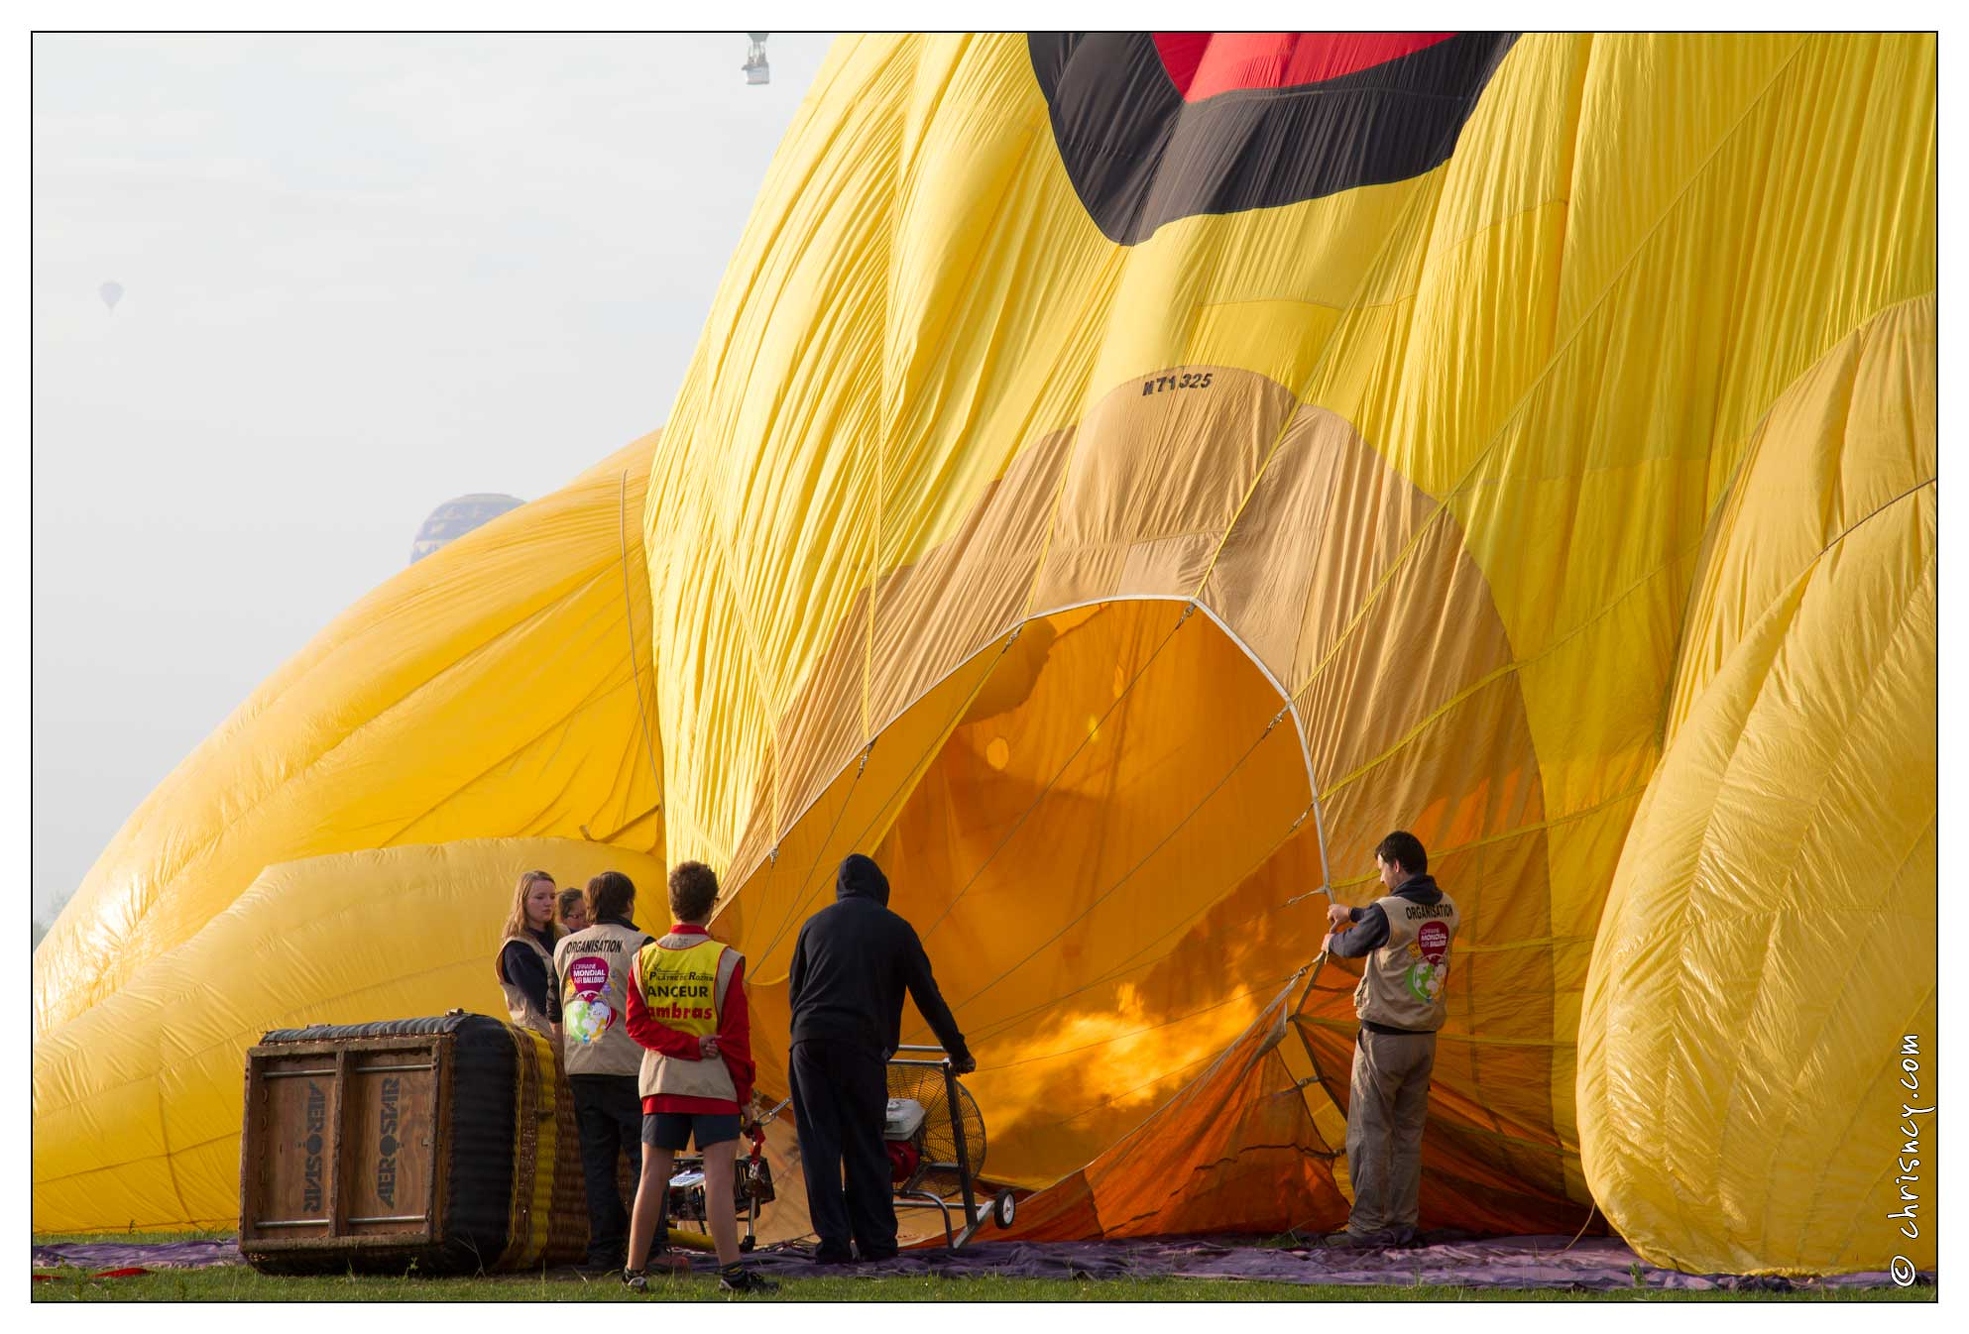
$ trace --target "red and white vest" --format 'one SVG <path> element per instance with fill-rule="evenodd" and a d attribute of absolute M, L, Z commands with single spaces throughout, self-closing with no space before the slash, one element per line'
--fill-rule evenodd
<path fill-rule="evenodd" d="M 716 1033 L 731 981 L 743 957 L 737 950 L 708 936 L 693 934 L 668 934 L 643 948 L 635 960 L 639 994 L 652 1017 L 667 1026 L 697 1038 Z M 722 1056 L 688 1061 L 647 1050 L 642 1051 L 639 1085 L 641 1096 L 680 1095 L 737 1101 L 737 1091 Z"/>

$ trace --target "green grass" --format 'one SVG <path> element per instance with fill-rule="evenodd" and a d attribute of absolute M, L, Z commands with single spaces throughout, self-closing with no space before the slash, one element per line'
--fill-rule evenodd
<path fill-rule="evenodd" d="M 1935 1301 L 1935 1288 L 1828 1289 L 1789 1293 L 1692 1292 L 1627 1289 L 1607 1292 L 1517 1291 L 1417 1285 L 1367 1287 L 1174 1278 L 1097 1280 L 919 1276 L 911 1277 L 835 1277 L 787 1280 L 774 1295 L 743 1300 L 812 1302 L 1251 1301 L 1357 1302 L 1362 1301 L 1804 1301 Z M 364 1276 L 278 1277 L 263 1275 L 241 1264 L 117 1279 L 91 1279 L 82 1269 L 41 1270 L 57 1277 L 31 1285 L 35 1301 L 725 1301 L 708 1275 L 652 1277 L 649 1294 L 628 1294 L 617 1279 L 586 1280 L 569 1272 L 475 1278 L 437 1278 Z M 149 1243 L 171 1240 L 230 1238 L 230 1233 L 37 1235 L 34 1244 Z"/>
<path fill-rule="evenodd" d="M 1650 1301 L 1934 1301 L 1934 1289 L 1831 1289 L 1801 1293 L 1692 1292 L 1624 1289 L 1608 1292 L 1508 1291 L 1441 1286 L 1365 1287 L 1171 1278 L 1074 1281 L 1051 1279 L 899 1277 L 788 1280 L 776 1294 L 743 1300 L 812 1302 L 1253 1301 Z M 629 1295 L 615 1279 L 588 1281 L 556 1275 L 468 1279 L 423 1279 L 396 1277 L 268 1277 L 239 1265 L 132 1278 L 92 1280 L 71 1269 L 54 1281 L 33 1285 L 35 1301 L 158 1301 L 269 1302 L 292 1301 L 728 1301 L 705 1276 L 656 1280 L 646 1296 Z"/>

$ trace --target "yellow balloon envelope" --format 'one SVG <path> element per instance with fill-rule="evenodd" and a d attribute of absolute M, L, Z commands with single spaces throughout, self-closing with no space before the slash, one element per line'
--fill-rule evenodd
<path fill-rule="evenodd" d="M 1310 971 L 1329 904 L 1374 896 L 1373 844 L 1394 827 L 1415 831 L 1463 915 L 1425 1142 L 1424 1226 L 1571 1232 L 1596 1209 L 1647 1258 L 1698 1270 L 1791 1272 L 1934 1266 L 1931 1212 L 1912 1238 L 1895 1229 L 1904 1043 L 1933 1048 L 1935 841 L 1935 40 L 1924 35 L 957 34 L 840 41 L 778 152 L 662 438 L 421 561 L 328 632 L 180 770 L 120 836 L 36 959 L 37 1031 L 81 1025 L 220 919 L 269 864 L 412 842 L 555 836 L 714 865 L 726 884 L 716 930 L 746 952 L 763 1088 L 784 1091 L 790 948 L 850 850 L 881 861 L 974 1048 L 993 1179 L 1044 1189 L 1021 1225 L 1035 1238 L 1338 1225 L 1348 1204 L 1341 1142 L 1353 1021 L 1344 967 Z M 65 1137 L 61 1163 L 35 1155 L 37 1226 L 53 1226 L 60 1179 L 97 1170 L 102 1206 L 60 1205 L 64 1227 L 170 1208 L 152 1178 Z M 595 649 L 550 667 L 513 640 L 539 614 Z M 80 1088 L 97 1052 L 37 1049 L 37 1089 Z M 215 1093 L 194 1117 L 216 1144 L 238 1124 Z M 322 997 L 355 992 L 366 960 L 323 969 Z M 404 1005 L 488 1004 L 435 979 Z M 318 682 L 314 711 L 274 725 L 294 682 Z M 177 1105 L 170 1060 L 142 1075 Z M 344 762 L 324 740 L 375 735 Z"/>

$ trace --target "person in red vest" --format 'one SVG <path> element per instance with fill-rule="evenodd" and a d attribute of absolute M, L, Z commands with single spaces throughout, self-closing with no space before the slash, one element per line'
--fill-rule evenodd
<path fill-rule="evenodd" d="M 668 933 L 643 948 L 637 956 L 628 995 L 627 1032 L 644 1048 L 641 1070 L 643 1162 L 632 1215 L 624 1283 L 634 1291 L 647 1291 L 646 1266 L 669 1187 L 674 1155 L 694 1141 L 703 1156 L 708 1223 L 720 1263 L 719 1288 L 738 1293 L 770 1291 L 779 1285 L 741 1265 L 734 1209 L 735 1153 L 754 1079 L 742 954 L 711 937 L 706 927 L 719 894 L 716 874 L 702 862 L 690 861 L 674 867 L 669 878 L 669 899 L 675 922 Z"/>

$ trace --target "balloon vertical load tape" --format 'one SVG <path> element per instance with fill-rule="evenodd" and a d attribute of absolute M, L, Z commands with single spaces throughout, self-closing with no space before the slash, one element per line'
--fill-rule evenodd
<path fill-rule="evenodd" d="M 577 1261 L 585 1253 L 587 1228 L 571 1089 L 549 1040 L 486 1016 L 456 1013 L 442 1017 L 275 1030 L 248 1051 L 240 1181 L 241 1251 L 253 1266 L 267 1272 L 470 1273 Z"/>

